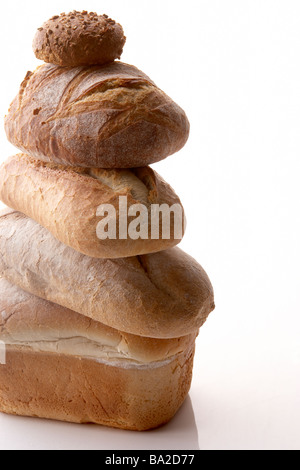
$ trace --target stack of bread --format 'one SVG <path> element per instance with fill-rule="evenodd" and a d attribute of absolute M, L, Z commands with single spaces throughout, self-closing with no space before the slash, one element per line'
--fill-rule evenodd
<path fill-rule="evenodd" d="M 5 119 L 8 140 L 23 152 L 8 159 L 0 168 L 0 198 L 9 208 L 0 215 L 0 340 L 6 344 L 6 363 L 0 366 L 0 412 L 82 423 L 91 422 L 130 430 L 145 430 L 167 423 L 181 406 L 190 388 L 196 337 L 214 306 L 213 289 L 206 273 L 195 260 L 176 247 L 180 240 L 174 236 L 174 216 L 169 239 L 164 237 L 160 226 L 156 239 L 120 237 L 118 224 L 115 239 L 101 238 L 96 234 L 100 218 L 98 208 L 102 205 L 113 205 L 118 216 L 131 220 L 118 206 L 120 197 L 127 197 L 128 207 L 142 203 L 149 211 L 149 233 L 151 233 L 151 205 L 182 205 L 173 190 L 149 165 L 177 152 L 188 140 L 189 124 L 185 113 L 140 70 L 119 61 L 125 41 L 123 28 L 105 15 L 77 11 L 53 17 L 38 30 L 34 40 L 35 55 L 46 62 L 33 73 L 28 72 Z"/>

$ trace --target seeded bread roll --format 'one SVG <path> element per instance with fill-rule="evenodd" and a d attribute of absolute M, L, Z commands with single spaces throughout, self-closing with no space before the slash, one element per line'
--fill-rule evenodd
<path fill-rule="evenodd" d="M 0 275 L 25 290 L 37 296 L 56 303 L 120 331 L 153 338 L 178 338 L 198 331 L 214 308 L 214 298 L 213 289 L 206 273 L 196 261 L 178 248 L 172 248 L 158 253 L 123 259 L 112 260 L 91 258 L 79 253 L 56 240 L 51 233 L 31 219 L 20 213 L 6 210 L 0 218 Z"/>
<path fill-rule="evenodd" d="M 111 19 L 106 15 L 99 16 L 95 13 L 73 11 L 67 14 L 63 13 L 59 16 L 54 16 L 40 27 L 35 36 L 33 43 L 33 48 L 37 58 L 46 62 L 61 66 L 102 65 L 120 58 L 122 54 L 124 45 L 126 41 L 122 26 Z"/>
<path fill-rule="evenodd" d="M 132 66 L 119 62 L 115 62 L 108 65 L 70 68 L 63 68 L 48 64 L 40 67 L 33 74 L 29 72 L 22 84 L 18 95 L 13 102 L 5 119 L 5 127 L 8 140 L 22 151 L 37 159 L 58 164 L 89 168 L 132 168 L 141 167 L 161 160 L 181 149 L 187 141 L 189 133 L 189 123 L 184 111 L 154 84 L 143 72 Z"/>
<path fill-rule="evenodd" d="M 97 258 L 120 258 L 156 252 L 175 246 L 180 242 L 184 232 L 184 213 L 179 199 L 170 186 L 156 173 L 149 167 L 127 170 L 114 170 L 86 169 L 48 164 L 22 154 L 10 157 L 0 168 L 0 199 L 8 206 L 29 216 L 45 227 L 61 242 L 86 255 Z M 132 239 L 128 234 L 126 239 L 120 239 L 120 222 L 125 220 L 128 228 L 138 215 L 131 217 L 127 215 L 132 205 L 143 204 L 146 216 L 145 221 L 135 232 L 143 231 L 142 235 L 149 239 Z M 178 212 L 175 219 L 173 211 L 170 215 L 170 236 L 164 239 L 163 226 L 158 217 L 151 217 L 153 204 L 166 204 L 170 207 L 177 205 L 174 209 Z M 101 205 L 105 210 L 111 209 L 111 217 L 101 218 L 98 211 Z M 112 238 L 103 239 L 106 235 L 107 230 L 106 221 L 116 232 L 111 234 Z M 98 230 L 98 225 L 103 218 L 104 229 Z M 126 197 L 124 208 L 120 199 Z M 157 239 L 152 238 L 157 227 Z"/>
<path fill-rule="evenodd" d="M 69 310 L 33 296 L 2 279 L 0 283 L 0 340 L 6 344 L 6 362 L 0 365 L 0 411 L 13 414 L 46 418 L 79 423 L 89 422 L 131 430 L 147 430 L 168 422 L 175 414 L 183 402 L 189 390 L 192 376 L 195 335 L 171 340 L 159 340 L 136 337 L 111 329 Z"/>

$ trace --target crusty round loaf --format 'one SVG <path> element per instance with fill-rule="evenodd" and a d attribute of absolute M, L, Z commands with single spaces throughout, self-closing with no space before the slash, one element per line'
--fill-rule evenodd
<path fill-rule="evenodd" d="M 33 48 L 37 58 L 46 62 L 61 66 L 100 65 L 120 59 L 126 39 L 122 26 L 111 19 L 106 15 L 99 16 L 95 13 L 73 11 L 68 14 L 63 13 L 59 16 L 54 16 L 40 27 L 35 36 L 33 43 Z"/>
<path fill-rule="evenodd" d="M 13 102 L 5 119 L 5 128 L 9 141 L 23 152 L 43 161 L 89 168 L 128 168 L 141 167 L 161 160 L 181 149 L 187 141 L 189 133 L 189 123 L 184 111 L 153 83 L 143 72 L 132 66 L 119 62 L 115 62 L 101 66 L 91 66 L 71 68 L 64 68 L 48 64 L 39 67 L 34 74 L 28 73 L 22 84 L 18 95 Z"/>
<path fill-rule="evenodd" d="M 88 169 L 60 166 L 36 160 L 24 154 L 20 154 L 10 158 L 0 166 L 0 198 L 6 205 L 27 215 L 45 227 L 61 242 L 86 255 L 97 258 L 120 258 L 156 252 L 175 246 L 180 242 L 184 232 L 184 213 L 179 199 L 171 187 L 155 172 L 149 167 L 126 170 L 116 170 Z M 119 237 L 119 220 L 126 220 L 128 228 L 135 217 L 128 216 L 128 209 L 135 204 L 142 204 L 148 212 L 148 222 L 146 228 L 148 238 L 133 239 L 128 236 L 126 240 Z M 116 230 L 115 238 L 99 239 L 97 232 L 98 223 L 102 219 L 97 215 L 99 206 L 109 204 L 116 210 L 112 220 Z M 166 204 L 171 208 L 175 203 L 180 216 L 175 218 L 174 213 L 170 213 L 170 237 L 164 237 L 162 222 L 151 217 L 152 204 Z M 126 197 L 127 208 L 120 208 L 120 197 Z M 152 238 L 155 225 L 157 229 L 157 239 Z"/>
<path fill-rule="evenodd" d="M 176 247 L 158 253 L 123 259 L 112 260 L 91 258 L 81 254 L 61 243 L 47 230 L 31 219 L 18 212 L 7 210 L 0 215 L 0 275 L 25 290 L 38 296 L 68 308 L 118 330 L 137 335 L 155 338 L 178 338 L 198 331 L 214 308 L 214 292 L 208 276 L 200 265 L 191 257 Z"/>

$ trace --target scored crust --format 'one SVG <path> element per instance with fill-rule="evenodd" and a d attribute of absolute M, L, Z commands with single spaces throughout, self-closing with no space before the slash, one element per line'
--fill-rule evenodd
<path fill-rule="evenodd" d="M 99 15 L 93 13 L 74 11 L 67 14 L 63 13 L 59 16 L 54 16 L 46 22 L 38 29 L 33 42 L 33 49 L 37 58 L 46 62 L 61 66 L 100 65 L 120 59 L 126 39 L 121 25 L 117 23 L 106 15 Z"/>
<path fill-rule="evenodd" d="M 47 64 L 40 67 L 33 73 L 29 72 L 22 83 L 18 95 L 13 102 L 5 119 L 5 127 L 8 140 L 23 152 L 41 160 L 60 164 L 90 168 L 136 168 L 160 161 L 180 150 L 185 144 L 189 135 L 189 123 L 184 111 L 151 81 L 149 77 L 135 67 L 119 62 L 114 62 L 103 66 L 63 67 Z"/>

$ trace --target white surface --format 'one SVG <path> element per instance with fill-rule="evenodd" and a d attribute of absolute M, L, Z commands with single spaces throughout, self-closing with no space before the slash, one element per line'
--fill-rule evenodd
<path fill-rule="evenodd" d="M 80 426 L 0 415 L 0 449 L 183 449 L 300 449 L 300 353 L 299 250 L 300 228 L 299 220 L 300 120 L 300 3 L 296 0 L 200 0 L 178 1 L 102 0 L 101 10 L 123 23 L 128 39 L 122 59 L 139 67 L 186 110 L 192 125 L 190 142 L 180 153 L 154 166 L 180 194 L 187 212 L 189 227 L 182 247 L 200 261 L 209 273 L 215 288 L 217 309 L 200 332 L 191 397 L 171 424 L 159 430 L 143 434 L 123 432 L 92 426 Z M 30 47 L 35 28 L 53 14 L 74 9 L 99 10 L 99 1 L 67 1 L 37 2 L 29 0 L 24 3 L 13 1 L 3 4 L 0 37 L 2 66 L 0 97 L 0 111 L 4 115 L 26 72 L 36 64 Z M 1 159 L 16 151 L 5 141 L 5 133 L 1 131 Z"/>

